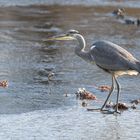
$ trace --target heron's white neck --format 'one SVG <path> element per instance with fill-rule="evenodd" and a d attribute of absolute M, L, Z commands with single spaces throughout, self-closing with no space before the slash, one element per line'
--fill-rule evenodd
<path fill-rule="evenodd" d="M 77 47 L 75 49 L 76 54 L 80 52 L 81 51 L 86 51 L 84 50 L 86 46 L 86 44 L 85 40 L 83 36 L 79 34 L 77 34 L 76 33 L 75 38 L 78 42 L 79 43 Z"/>
<path fill-rule="evenodd" d="M 90 53 L 87 51 L 85 51 L 86 44 L 85 40 L 83 36 L 79 34 L 77 34 L 76 33 L 75 38 L 78 42 L 78 45 L 75 49 L 75 53 L 82 58 L 87 61 L 91 61 L 92 58 L 91 57 Z"/>

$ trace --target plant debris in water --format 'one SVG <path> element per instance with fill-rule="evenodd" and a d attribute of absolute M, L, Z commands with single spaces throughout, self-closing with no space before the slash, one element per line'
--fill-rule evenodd
<path fill-rule="evenodd" d="M 77 98 L 82 100 L 85 99 L 92 100 L 96 100 L 97 99 L 95 95 L 92 93 L 88 91 L 84 88 L 79 88 L 77 92 L 75 93 Z"/>
<path fill-rule="evenodd" d="M 6 80 L 2 80 L 4 81 L 0 81 L 0 87 L 6 88 L 7 86 L 8 88 L 8 81 Z"/>
<path fill-rule="evenodd" d="M 118 103 L 118 109 L 121 110 L 126 110 L 130 107 L 125 103 Z M 106 104 L 106 108 L 111 108 L 115 109 L 117 104 L 114 104 L 114 103 L 110 101 L 110 102 Z"/>
<path fill-rule="evenodd" d="M 112 13 L 117 19 L 122 19 L 123 23 L 127 24 L 128 25 L 135 25 L 140 26 L 140 19 L 136 18 L 131 18 L 133 17 L 130 18 L 129 16 L 129 18 L 125 16 L 126 14 L 125 13 L 125 9 L 123 8 L 117 8 L 119 9 L 115 9 Z"/>
<path fill-rule="evenodd" d="M 136 106 L 135 105 L 131 105 L 129 106 L 128 104 L 124 103 L 118 103 L 118 109 L 121 110 L 128 110 L 129 108 L 134 109 L 136 109 Z M 116 104 L 114 104 L 114 103 L 110 101 L 110 103 L 109 101 L 106 105 L 106 108 L 110 108 L 115 109 L 116 108 Z"/>
<path fill-rule="evenodd" d="M 131 102 L 132 104 L 136 104 L 136 105 L 140 103 L 140 99 L 135 99 L 137 100 L 132 100 Z"/>
<path fill-rule="evenodd" d="M 112 13 L 115 17 L 116 15 L 116 18 L 121 19 L 123 19 L 125 15 L 125 9 L 123 8 L 117 8 L 119 9 L 115 9 Z"/>
<path fill-rule="evenodd" d="M 118 109 L 121 110 L 128 110 L 129 106 L 125 103 L 118 103 Z M 113 107 L 113 109 L 115 109 L 117 105 L 116 103 Z"/>
<path fill-rule="evenodd" d="M 99 86 L 98 88 L 101 92 L 110 91 L 111 89 L 111 87 L 106 85 L 101 85 L 103 86 Z"/>

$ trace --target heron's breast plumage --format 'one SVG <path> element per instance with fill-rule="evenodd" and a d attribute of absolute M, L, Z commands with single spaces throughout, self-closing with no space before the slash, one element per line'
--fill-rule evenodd
<path fill-rule="evenodd" d="M 138 72 L 134 70 L 128 70 L 124 71 L 116 71 L 114 72 L 116 76 L 127 75 L 132 75 L 130 76 L 134 75 L 138 75 L 139 72 Z"/>

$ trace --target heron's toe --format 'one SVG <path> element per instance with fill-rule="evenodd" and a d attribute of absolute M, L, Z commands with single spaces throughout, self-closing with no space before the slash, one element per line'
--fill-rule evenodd
<path fill-rule="evenodd" d="M 91 108 L 92 109 L 88 108 L 87 107 L 87 111 L 98 111 L 98 112 L 102 109 L 98 108 L 93 108 L 95 109 Z"/>
<path fill-rule="evenodd" d="M 100 109 L 101 113 L 106 114 L 113 114 L 115 113 L 109 110 L 101 110 Z"/>
<path fill-rule="evenodd" d="M 121 114 L 121 112 L 117 110 L 113 111 L 114 113 L 112 114 Z"/>

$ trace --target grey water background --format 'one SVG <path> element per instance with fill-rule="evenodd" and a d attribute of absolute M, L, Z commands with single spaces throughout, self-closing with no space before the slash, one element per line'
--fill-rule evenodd
<path fill-rule="evenodd" d="M 65 1 L 61 0 L 57 1 L 34 0 L 28 1 L 12 0 L 0 0 L 0 72 L 1 80 L 8 80 L 9 84 L 8 88 L 0 88 L 0 139 L 5 140 L 80 140 L 106 140 L 110 139 L 115 140 L 138 140 L 140 136 L 140 124 L 139 120 L 140 116 L 140 107 L 138 105 L 136 110 L 128 110 L 117 116 L 102 114 L 99 112 L 88 112 L 85 108 L 81 106 L 82 101 L 76 100 L 75 93 L 79 87 L 84 88 L 94 93 L 100 101 L 86 101 L 88 104 L 88 108 L 96 107 L 100 107 L 108 94 L 107 92 L 101 92 L 97 90 L 96 86 L 103 85 L 111 85 L 111 77 L 95 66 L 87 63 L 74 54 L 74 49 L 77 43 L 72 41 L 56 42 L 44 42 L 43 40 L 49 37 L 66 31 L 69 29 L 75 29 L 80 31 L 86 38 L 88 49 L 93 42 L 102 39 L 106 39 L 124 47 L 140 60 L 140 27 L 133 25 L 125 25 L 124 23 L 112 16 L 111 12 L 118 6 L 124 7 L 126 8 L 127 16 L 134 19 L 140 17 L 140 1 L 113 1 L 109 0 L 103 1 L 102 0 L 84 1 L 80 0 L 76 1 Z M 131 100 L 140 98 L 140 77 L 132 77 L 124 76 L 124 77 L 118 79 L 122 86 L 120 102 L 124 102 L 129 103 Z M 47 74 L 51 72 L 55 73 L 55 74 L 51 82 L 48 82 Z M 113 101 L 116 97 L 114 92 L 112 99 Z M 67 93 L 68 97 L 63 96 Z"/>

